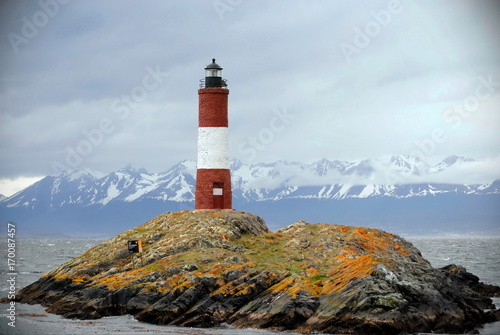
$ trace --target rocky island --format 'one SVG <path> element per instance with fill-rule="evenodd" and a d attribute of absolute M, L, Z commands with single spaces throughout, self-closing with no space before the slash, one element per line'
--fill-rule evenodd
<path fill-rule="evenodd" d="M 448 333 L 461 333 L 472 330 L 478 325 L 500 319 L 500 314 L 489 297 L 500 294 L 500 287 L 484 284 L 461 266 L 452 265 L 439 269 L 433 268 L 413 245 L 398 236 L 375 229 L 299 221 L 275 232 L 269 231 L 262 219 L 256 215 L 229 210 L 201 210 L 165 213 L 142 225 L 124 232 L 96 246 L 79 256 L 43 275 L 39 280 L 19 291 L 18 302 L 45 305 L 48 311 L 70 318 L 95 319 L 106 316 L 130 314 L 140 321 L 157 324 L 196 327 L 210 327 L 225 323 L 238 328 L 246 327 L 325 333 L 390 334 L 427 332 Z M 141 240 L 143 249 L 142 253 L 130 253 L 126 243 L 131 240 Z"/>

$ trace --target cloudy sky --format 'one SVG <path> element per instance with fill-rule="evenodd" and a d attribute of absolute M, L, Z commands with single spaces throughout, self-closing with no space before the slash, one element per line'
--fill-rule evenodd
<path fill-rule="evenodd" d="M 395 154 L 413 155 L 435 162 L 451 154 L 466 156 L 485 162 L 481 168 L 500 174 L 500 20 L 500 3 L 493 1 L 389 1 L 239 0 L 125 1 L 11 0 L 0 3 L 0 108 L 0 193 L 8 195 L 36 178 L 56 173 L 64 167 L 81 167 L 110 172 L 130 164 L 155 172 L 165 171 L 180 160 L 196 158 L 198 84 L 213 56 L 223 68 L 229 90 L 231 156 L 247 163 L 293 160 L 308 163 L 321 159 L 357 160 Z"/>

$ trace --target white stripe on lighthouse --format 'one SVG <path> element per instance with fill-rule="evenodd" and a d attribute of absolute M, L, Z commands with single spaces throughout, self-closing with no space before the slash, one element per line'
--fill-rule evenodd
<path fill-rule="evenodd" d="M 230 169 L 229 153 L 228 127 L 198 127 L 198 146 L 197 169 Z"/>

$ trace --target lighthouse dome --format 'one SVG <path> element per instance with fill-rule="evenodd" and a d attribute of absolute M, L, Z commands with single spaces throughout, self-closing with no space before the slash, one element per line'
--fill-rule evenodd
<path fill-rule="evenodd" d="M 215 58 L 213 58 L 212 61 L 212 63 L 206 66 L 205 70 L 212 69 L 218 70 L 222 70 L 223 68 L 215 62 Z"/>

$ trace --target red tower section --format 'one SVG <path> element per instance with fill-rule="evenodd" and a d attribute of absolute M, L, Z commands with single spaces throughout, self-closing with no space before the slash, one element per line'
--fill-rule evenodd
<path fill-rule="evenodd" d="M 221 79 L 222 69 L 213 59 L 212 63 L 205 68 L 206 73 L 202 88 L 198 90 L 199 98 L 198 154 L 195 199 L 195 209 L 232 209 L 232 197 L 229 154 L 228 127 L 228 98 L 229 90 L 225 88 L 225 81 Z"/>

